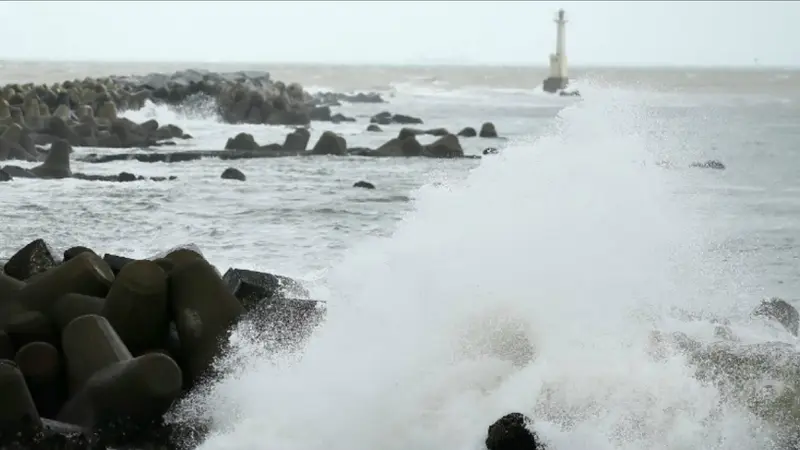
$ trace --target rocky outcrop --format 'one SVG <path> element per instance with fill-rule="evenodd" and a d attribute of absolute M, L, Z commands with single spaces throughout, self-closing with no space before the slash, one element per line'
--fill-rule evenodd
<path fill-rule="evenodd" d="M 355 120 L 341 115 L 331 115 L 330 108 L 343 102 L 358 103 L 380 103 L 384 100 L 376 93 L 339 94 L 329 93 L 310 94 L 298 83 L 287 83 L 273 80 L 268 72 L 256 71 L 245 71 L 226 73 L 217 73 L 201 70 L 185 70 L 170 74 L 152 74 L 144 76 L 109 77 L 107 82 L 125 92 L 136 92 L 141 97 L 159 103 L 165 103 L 177 106 L 190 106 L 207 101 L 212 101 L 220 117 L 227 123 L 238 123 L 284 125 L 306 125 L 312 120 L 339 122 Z"/>
<path fill-rule="evenodd" d="M 58 140 L 64 140 L 74 146 L 122 148 L 145 147 L 174 144 L 174 139 L 187 139 L 191 137 L 174 125 L 160 126 L 154 119 L 138 124 L 119 116 L 120 105 L 139 108 L 144 104 L 117 86 L 102 84 L 96 81 L 86 80 L 81 83 L 67 82 L 51 86 L 11 85 L 0 88 L 0 160 L 14 159 L 34 161 L 39 158 L 40 146 L 48 145 Z"/>
<path fill-rule="evenodd" d="M 65 259 L 59 262 L 48 245 L 41 239 L 31 242 L 10 258 L 0 273 L 0 401 L 0 448 L 64 448 L 65 441 L 77 445 L 65 448 L 173 448 L 183 436 L 174 436 L 178 428 L 164 425 L 162 415 L 203 377 L 214 373 L 212 362 L 223 350 L 230 329 L 243 320 L 284 331 L 281 337 L 288 342 L 303 338 L 324 318 L 324 303 L 308 299 L 308 292 L 299 282 L 279 275 L 232 268 L 223 276 L 198 250 L 178 247 L 152 259 L 137 259 L 107 254 L 102 257 L 87 247 L 75 247 L 64 252 Z M 192 433 L 203 431 L 198 425 Z"/>
<path fill-rule="evenodd" d="M 227 160 L 254 159 L 299 156 L 318 156 L 323 155 L 346 156 L 388 157 L 420 157 L 457 159 L 462 158 L 477 159 L 480 155 L 465 155 L 457 135 L 445 134 L 430 144 L 423 145 L 418 142 L 416 133 L 401 131 L 398 137 L 391 139 L 376 149 L 360 147 L 348 148 L 345 138 L 332 131 L 325 131 L 310 150 L 306 149 L 311 136 L 306 128 L 298 128 L 287 135 L 283 144 L 273 143 L 262 145 L 256 142 L 253 136 L 247 133 L 240 133 L 227 141 L 226 150 L 190 150 L 167 153 L 149 153 L 91 154 L 79 158 L 82 162 L 97 163 L 105 163 L 115 161 L 163 162 L 172 163 L 193 161 L 209 157 Z"/>
<path fill-rule="evenodd" d="M 374 104 L 386 102 L 380 94 L 374 92 L 350 94 L 327 92 L 320 92 L 314 96 L 315 100 L 321 104 L 332 106 L 339 106 L 342 102 L 351 103 L 369 103 Z"/>
<path fill-rule="evenodd" d="M 494 124 L 490 122 L 485 122 L 480 128 L 480 132 L 471 127 L 465 127 L 456 134 L 458 137 L 469 138 L 477 137 L 486 138 L 497 138 L 499 137 L 496 131 Z M 447 129 L 439 128 L 424 130 L 416 128 L 406 128 L 408 127 L 400 129 L 399 136 L 401 139 L 408 136 L 413 135 L 417 136 L 422 135 L 430 135 L 440 137 L 451 134 Z"/>
<path fill-rule="evenodd" d="M 141 76 L 114 76 L 67 81 L 50 85 L 12 84 L 0 87 L 0 135 L 4 135 L 11 124 L 18 124 L 22 130 L 12 130 L 0 146 L 0 159 L 36 159 L 35 145 L 45 145 L 56 139 L 64 139 L 74 146 L 124 148 L 164 145 L 175 139 L 185 139 L 190 137 L 174 125 L 159 126 L 154 120 L 136 124 L 119 116 L 122 111 L 140 109 L 149 101 L 190 109 L 210 104 L 222 120 L 228 123 L 287 125 L 307 125 L 313 120 L 337 123 L 354 122 L 354 118 L 331 112 L 330 108 L 343 102 L 364 103 L 380 103 L 384 101 L 377 93 L 344 94 L 324 93 L 311 95 L 298 84 L 273 81 L 268 72 L 248 71 L 225 73 L 216 73 L 200 70 L 187 70 L 168 74 L 152 74 Z"/>
<path fill-rule="evenodd" d="M 409 125 L 423 124 L 422 119 L 408 115 L 398 114 L 393 114 L 387 111 L 384 111 L 371 117 L 370 123 L 380 125 L 390 125 L 392 124 Z"/>
<path fill-rule="evenodd" d="M 70 162 L 70 156 L 73 151 L 69 143 L 63 140 L 54 141 L 49 150 L 43 150 L 44 162 L 38 166 L 28 169 L 12 165 L 7 165 L 0 168 L 0 181 L 10 181 L 17 178 L 61 179 L 66 178 L 72 178 L 90 181 L 128 182 L 143 180 L 158 181 L 175 180 L 176 176 L 164 177 L 153 177 L 147 178 L 127 172 L 122 172 L 116 175 L 92 175 L 72 172 Z"/>

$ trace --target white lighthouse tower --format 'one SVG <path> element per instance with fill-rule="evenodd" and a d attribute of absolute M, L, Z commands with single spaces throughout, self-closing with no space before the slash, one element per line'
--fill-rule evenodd
<path fill-rule="evenodd" d="M 557 25 L 557 29 L 556 52 L 550 55 L 549 74 L 548 78 L 543 81 L 543 91 L 551 93 L 555 93 L 566 88 L 568 81 L 568 75 L 565 36 L 566 35 L 565 28 L 566 24 L 565 13 L 563 9 L 558 11 L 556 19 L 554 20 Z"/>

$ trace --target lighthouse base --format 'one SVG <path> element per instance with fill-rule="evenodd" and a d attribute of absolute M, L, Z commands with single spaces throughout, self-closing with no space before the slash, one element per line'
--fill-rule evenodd
<path fill-rule="evenodd" d="M 568 84 L 568 77 L 549 77 L 543 81 L 542 89 L 546 92 L 551 93 L 556 93 L 566 88 Z"/>

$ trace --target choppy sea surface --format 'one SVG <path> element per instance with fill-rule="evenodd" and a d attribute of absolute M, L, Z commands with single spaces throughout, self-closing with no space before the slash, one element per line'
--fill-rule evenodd
<path fill-rule="evenodd" d="M 710 339 L 711 325 L 674 316 L 674 308 L 724 316 L 743 340 L 792 340 L 748 319 L 748 312 L 764 296 L 798 300 L 800 243 L 800 71 L 712 69 L 594 69 L 574 72 L 581 99 L 548 96 L 537 89 L 544 71 L 530 68 L 370 67 L 0 62 L 0 83 L 23 81 L 50 82 L 96 75 L 143 73 L 201 67 L 214 70 L 267 69 L 279 80 L 302 82 L 308 90 L 379 91 L 390 101 L 381 105 L 345 105 L 337 110 L 359 120 L 349 124 L 312 123 L 312 142 L 326 129 L 343 134 L 352 146 L 376 146 L 397 134 L 400 126 L 386 126 L 383 133 L 365 133 L 370 116 L 383 110 L 422 117 L 426 128 L 444 127 L 454 131 L 491 120 L 504 139 L 462 139 L 468 154 L 493 146 L 503 151 L 479 160 L 382 159 L 327 157 L 147 164 L 131 161 L 100 164 L 73 162 L 73 171 L 102 174 L 126 171 L 148 176 L 177 175 L 174 182 L 109 183 L 72 180 L 15 180 L 0 187 L 3 221 L 0 255 L 8 256 L 33 238 L 44 238 L 59 251 L 80 244 L 105 252 L 144 257 L 181 244 L 194 243 L 222 270 L 230 266 L 278 272 L 304 279 L 329 306 L 328 320 L 311 340 L 301 360 L 278 362 L 256 350 L 259 345 L 238 335 L 234 348 L 248 362 L 194 405 L 214 418 L 216 433 L 202 449 L 359 450 L 480 450 L 487 426 L 503 413 L 519 409 L 535 418 L 537 431 L 557 449 L 764 449 L 768 431 L 746 412 L 731 405 L 712 421 L 700 421 L 720 402 L 719 393 L 694 379 L 680 358 L 654 363 L 643 350 L 651 329 L 680 330 Z M 261 143 L 282 141 L 288 128 L 222 124 L 208 111 L 177 111 L 150 105 L 124 114 L 137 122 L 152 119 L 181 126 L 195 138 L 176 148 L 222 148 L 228 137 L 247 130 Z M 499 357 L 498 345 L 520 332 L 536 347 L 536 359 L 520 368 Z M 538 412 L 546 391 L 550 407 L 575 416 L 568 430 Z M 244 171 L 246 183 L 218 179 L 229 165 Z M 690 168 L 691 161 L 722 160 L 727 170 Z M 351 187 L 359 179 L 375 183 L 375 191 Z M 77 154 L 111 150 L 76 149 Z"/>

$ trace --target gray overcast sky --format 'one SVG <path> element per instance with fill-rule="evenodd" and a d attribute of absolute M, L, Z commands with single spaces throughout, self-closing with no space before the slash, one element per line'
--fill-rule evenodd
<path fill-rule="evenodd" d="M 5 20 L 0 30 L 0 58 L 13 59 L 156 61 L 390 63 L 469 63 L 545 65 L 555 42 L 554 12 L 562 6 L 568 14 L 567 45 L 570 65 L 752 65 L 755 57 L 764 65 L 800 66 L 800 2 L 650 2 L 420 1 L 235 2 L 231 1 L 144 2 L 102 1 L 80 2 L 56 1 L 0 2 L 0 16 Z"/>

